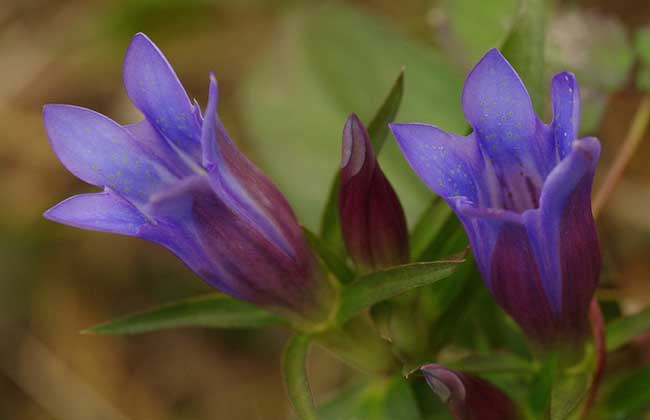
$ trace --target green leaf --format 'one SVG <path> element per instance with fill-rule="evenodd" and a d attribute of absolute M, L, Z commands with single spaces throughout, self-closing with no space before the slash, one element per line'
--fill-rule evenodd
<path fill-rule="evenodd" d="M 308 352 L 311 341 L 311 337 L 304 335 L 298 335 L 291 338 L 285 350 L 283 361 L 283 369 L 285 386 L 290 400 L 294 409 L 300 420 L 317 420 L 317 416 L 309 384 L 306 366 Z"/>
<path fill-rule="evenodd" d="M 516 70 L 524 82 L 531 97 L 535 109 L 539 116 L 543 114 L 546 95 L 546 83 L 544 79 L 544 71 L 545 67 L 544 54 L 546 31 L 546 20 L 548 12 L 547 0 L 519 0 L 519 9 L 512 28 L 501 49 L 502 52 Z"/>
<path fill-rule="evenodd" d="M 615 351 L 642 333 L 650 330 L 650 309 L 646 309 L 636 314 L 614 320 L 608 323 L 606 329 L 606 339 L 607 351 L 610 352 Z"/>
<path fill-rule="evenodd" d="M 278 317 L 251 304 L 222 295 L 213 294 L 205 296 L 175 302 L 141 312 L 125 316 L 93 327 L 82 332 L 88 334 L 101 334 L 114 335 L 135 334 L 182 327 L 237 328 L 254 328 L 283 323 Z"/>
<path fill-rule="evenodd" d="M 402 99 L 404 86 L 404 74 L 402 70 L 397 79 L 393 85 L 388 95 L 370 123 L 367 127 L 368 133 L 375 153 L 378 157 L 389 131 L 388 124 L 394 121 L 398 111 Z M 330 188 L 328 196 L 328 200 L 325 205 L 321 225 L 321 238 L 332 246 L 339 254 L 344 254 L 344 247 L 338 211 L 339 171 L 337 168 L 336 174 Z"/>
<path fill-rule="evenodd" d="M 401 377 L 397 376 L 390 379 L 370 383 L 354 385 L 343 390 L 336 396 L 319 408 L 318 412 L 320 420 L 392 420 L 396 419 L 403 420 L 418 420 L 422 419 L 415 396 L 408 382 Z"/>
<path fill-rule="evenodd" d="M 643 411 L 650 408 L 650 376 L 650 366 L 644 366 L 631 372 L 627 372 L 604 398 L 606 414 L 600 418 L 606 419 L 638 419 L 647 418 L 647 411 L 644 418 Z"/>
<path fill-rule="evenodd" d="M 355 274 L 348 266 L 343 258 L 327 243 L 318 238 L 317 235 L 305 228 L 302 228 L 312 249 L 316 250 L 319 255 L 330 271 L 338 278 L 341 283 L 348 283 L 354 279 Z"/>
<path fill-rule="evenodd" d="M 343 323 L 363 310 L 387 299 L 392 298 L 412 289 L 432 284 L 451 275 L 463 260 L 462 259 L 410 264 L 376 272 L 360 277 L 342 290 L 341 305 L 337 319 L 339 323 Z"/>

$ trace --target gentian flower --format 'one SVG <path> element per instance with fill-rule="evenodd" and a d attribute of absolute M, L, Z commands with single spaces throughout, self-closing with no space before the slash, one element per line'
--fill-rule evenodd
<path fill-rule="evenodd" d="M 429 364 L 420 368 L 427 382 L 432 389 L 448 407 L 455 420 L 515 420 L 521 418 L 515 405 L 509 397 L 495 386 L 482 379 L 466 373 L 452 370 L 436 364 Z"/>
<path fill-rule="evenodd" d="M 165 246 L 208 283 L 226 294 L 312 322 L 319 322 L 329 315 L 329 301 L 333 294 L 328 277 L 309 248 L 294 214 L 286 200 L 273 183 L 236 148 L 217 115 L 217 86 L 214 76 L 210 77 L 209 100 L 203 117 L 196 101 L 192 103 L 169 63 L 157 47 L 144 34 L 137 34 L 129 45 L 124 62 L 124 82 L 128 96 L 146 118 L 137 124 L 123 126 L 89 109 L 66 105 L 45 105 L 44 124 L 53 149 L 65 167 L 84 182 L 104 188 L 103 192 L 73 196 L 45 212 L 48 219 L 76 227 L 139 237 Z"/>
<path fill-rule="evenodd" d="M 380 167 L 373 149 L 366 129 L 355 114 L 351 114 L 347 120 L 343 129 L 341 173 L 339 191 L 339 213 L 343 237 L 350 256 L 361 269 L 369 271 L 401 264 L 408 262 L 409 254 L 408 232 L 404 212 L 397 196 Z"/>
<path fill-rule="evenodd" d="M 580 342 L 589 334 L 588 311 L 598 280 L 600 265 L 599 243 L 591 210 L 590 192 L 601 145 L 596 138 L 577 138 L 580 112 L 578 84 L 571 73 L 560 73 L 554 76 L 551 85 L 553 120 L 545 125 L 534 112 L 530 98 L 519 76 L 498 50 L 492 49 L 484 56 L 467 77 L 462 96 L 463 111 L 474 132 L 466 136 L 456 135 L 426 124 L 392 124 L 391 129 L 410 165 L 428 186 L 447 201 L 464 226 L 484 281 L 496 300 L 533 341 L 544 346 Z"/>

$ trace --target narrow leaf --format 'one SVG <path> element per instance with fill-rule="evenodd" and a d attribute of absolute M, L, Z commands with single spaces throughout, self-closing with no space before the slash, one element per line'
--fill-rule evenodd
<path fill-rule="evenodd" d="M 247 303 L 222 295 L 214 294 L 175 302 L 141 312 L 125 316 L 93 327 L 82 332 L 86 334 L 103 334 L 112 335 L 135 334 L 181 327 L 237 328 L 253 328 L 282 323 L 280 319 L 273 314 Z"/>
<path fill-rule="evenodd" d="M 415 288 L 432 284 L 451 275 L 463 260 L 459 258 L 446 261 L 440 261 L 424 263 L 417 263 L 400 266 L 382 271 L 375 272 L 361 277 L 343 289 L 341 300 L 341 306 L 338 316 L 338 320 L 341 324 L 366 308 Z"/>
<path fill-rule="evenodd" d="M 605 329 L 606 333 L 606 343 L 607 351 L 610 352 L 617 350 L 637 336 L 646 331 L 650 331 L 650 309 L 646 309 L 636 314 L 628 317 L 620 318 L 610 322 Z"/>
<path fill-rule="evenodd" d="M 369 136 L 376 155 L 378 156 L 388 134 L 388 124 L 394 121 L 400 106 L 403 94 L 404 86 L 404 75 L 402 70 L 392 87 L 390 92 L 373 119 L 367 127 Z M 321 238 L 335 250 L 343 254 L 343 240 L 341 232 L 338 210 L 339 168 L 331 185 L 323 214 L 321 225 Z"/>
<path fill-rule="evenodd" d="M 283 362 L 283 370 L 286 389 L 290 400 L 297 415 L 300 420 L 316 420 L 317 416 L 308 379 L 306 364 L 311 338 L 306 335 L 298 335 L 291 338 L 285 350 Z"/>
<path fill-rule="evenodd" d="M 510 33 L 501 48 L 502 52 L 516 70 L 524 82 L 531 97 L 534 107 L 538 114 L 542 115 L 544 108 L 545 91 L 544 70 L 544 54 L 548 6 L 546 0 L 519 0 L 519 10 Z"/>

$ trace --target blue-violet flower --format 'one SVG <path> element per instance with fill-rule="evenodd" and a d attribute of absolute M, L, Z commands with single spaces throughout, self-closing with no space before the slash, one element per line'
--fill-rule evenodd
<path fill-rule="evenodd" d="M 578 85 L 572 73 L 560 73 L 554 76 L 551 85 L 553 118 L 550 124 L 544 124 L 535 113 L 529 96 L 519 76 L 498 50 L 492 49 L 484 56 L 467 77 L 462 96 L 463 111 L 474 132 L 462 137 L 425 124 L 392 124 L 391 129 L 410 165 L 427 185 L 446 200 L 464 225 L 482 277 L 495 299 L 535 342 L 544 346 L 581 342 L 589 333 L 588 310 L 598 281 L 600 266 L 600 249 L 591 209 L 590 192 L 600 149 L 596 138 L 577 138 L 580 109 Z"/>
<path fill-rule="evenodd" d="M 209 98 L 204 117 L 196 101 L 192 103 L 169 63 L 159 49 L 144 34 L 137 34 L 129 45 L 124 62 L 124 82 L 128 96 L 145 117 L 140 123 L 123 126 L 92 110 L 68 105 L 45 105 L 44 124 L 53 149 L 65 167 L 84 182 L 105 188 L 103 192 L 73 196 L 45 212 L 45 218 L 77 227 L 139 237 L 165 246 L 209 284 L 229 295 L 313 322 L 319 322 L 328 316 L 332 292 L 327 275 L 309 248 L 293 212 L 286 200 L 273 183 L 236 148 L 217 115 L 217 85 L 214 76 L 210 77 Z"/>

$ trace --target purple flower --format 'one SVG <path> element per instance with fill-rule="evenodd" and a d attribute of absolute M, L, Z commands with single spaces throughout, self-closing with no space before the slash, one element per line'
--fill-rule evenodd
<path fill-rule="evenodd" d="M 428 384 L 448 407 L 455 420 L 515 420 L 521 418 L 515 405 L 509 397 L 493 385 L 477 377 L 461 372 L 451 370 L 436 364 L 422 366 L 421 370 Z"/>
<path fill-rule="evenodd" d="M 591 185 L 601 148 L 596 138 L 577 138 L 580 108 L 578 85 L 572 73 L 559 73 L 553 78 L 551 86 L 553 117 L 551 124 L 544 124 L 535 114 L 528 94 L 520 78 L 498 50 L 492 49 L 484 56 L 467 77 L 462 96 L 463 111 L 474 132 L 464 137 L 425 124 L 392 124 L 391 129 L 409 163 L 427 185 L 446 200 L 464 225 L 483 278 L 495 299 L 535 342 L 548 346 L 565 341 L 580 341 L 589 333 L 588 314 L 590 302 L 597 285 L 600 266 L 600 252 L 590 201 Z"/>
<path fill-rule="evenodd" d="M 169 63 L 158 48 L 144 34 L 137 34 L 129 45 L 124 62 L 124 82 L 128 96 L 146 118 L 137 124 L 123 126 L 92 110 L 68 105 L 45 105 L 44 122 L 53 149 L 65 167 L 84 182 L 105 188 L 103 192 L 73 196 L 45 212 L 45 218 L 76 227 L 135 236 L 163 245 L 175 254 L 197 274 L 217 289 L 237 298 L 316 321 L 326 317 L 331 293 L 327 277 L 309 248 L 292 210 L 276 186 L 236 148 L 217 115 L 217 86 L 214 76 L 210 77 L 209 99 L 204 118 L 196 101 L 192 103 Z"/>
<path fill-rule="evenodd" d="M 363 269 L 370 271 L 408 262 L 409 255 L 408 234 L 405 216 L 397 195 L 381 170 L 375 155 L 366 129 L 355 114 L 351 114 L 346 122 L 343 130 L 341 174 L 339 192 L 339 213 L 344 240 L 351 258 Z"/>

